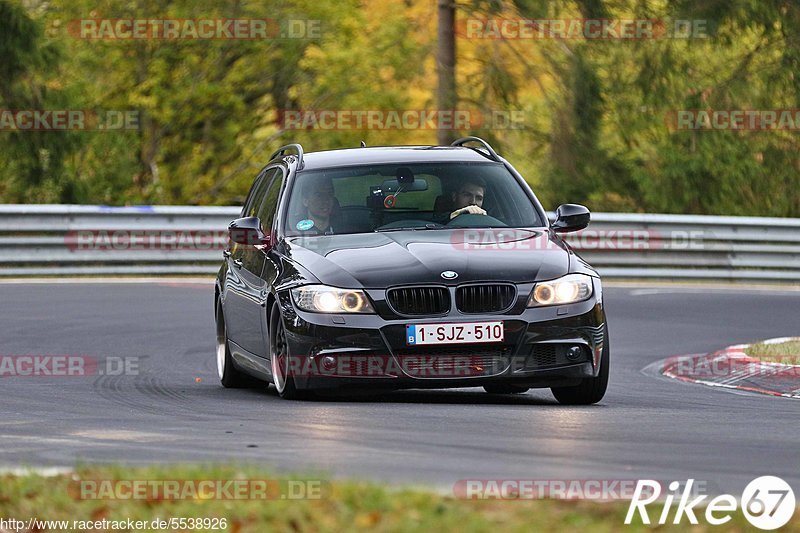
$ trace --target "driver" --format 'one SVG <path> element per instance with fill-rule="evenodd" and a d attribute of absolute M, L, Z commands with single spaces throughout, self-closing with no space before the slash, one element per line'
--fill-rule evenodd
<path fill-rule="evenodd" d="M 454 209 L 450 215 L 450 220 L 462 214 L 466 214 L 487 215 L 486 211 L 482 207 L 486 187 L 484 181 L 477 178 L 471 178 L 460 184 L 458 189 L 452 193 L 451 198 Z"/>

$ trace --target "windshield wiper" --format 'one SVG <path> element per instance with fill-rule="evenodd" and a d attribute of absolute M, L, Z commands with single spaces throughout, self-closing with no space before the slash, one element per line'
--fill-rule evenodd
<path fill-rule="evenodd" d="M 383 232 L 406 231 L 431 230 L 445 229 L 443 228 L 447 227 L 440 224 L 430 223 L 423 226 L 417 226 L 397 227 L 381 229 L 375 229 L 374 232 Z"/>

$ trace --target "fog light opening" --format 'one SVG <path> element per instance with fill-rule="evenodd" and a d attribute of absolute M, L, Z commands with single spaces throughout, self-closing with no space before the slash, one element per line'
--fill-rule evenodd
<path fill-rule="evenodd" d="M 576 361 L 580 360 L 583 356 L 583 350 L 581 346 L 572 346 L 567 349 L 566 354 L 567 359 L 571 361 Z"/>

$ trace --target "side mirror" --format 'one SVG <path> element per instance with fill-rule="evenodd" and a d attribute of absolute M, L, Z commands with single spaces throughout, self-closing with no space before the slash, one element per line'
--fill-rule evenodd
<path fill-rule="evenodd" d="M 252 246 L 261 245 L 272 246 L 272 236 L 264 233 L 261 229 L 261 223 L 258 217 L 246 217 L 234 220 L 229 224 L 228 231 L 230 237 L 235 243 Z"/>
<path fill-rule="evenodd" d="M 561 233 L 572 232 L 584 229 L 589 225 L 591 216 L 589 210 L 584 206 L 576 204 L 561 204 L 556 211 L 556 220 L 550 225 L 553 231 Z"/>

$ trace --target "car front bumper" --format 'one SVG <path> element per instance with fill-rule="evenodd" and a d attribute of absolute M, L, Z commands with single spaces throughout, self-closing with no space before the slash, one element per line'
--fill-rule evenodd
<path fill-rule="evenodd" d="M 389 320 L 379 315 L 334 315 L 304 312 L 294 306 L 287 291 L 279 296 L 292 360 L 291 370 L 297 387 L 302 389 L 379 388 L 385 389 L 475 387 L 490 384 L 513 384 L 532 388 L 576 385 L 584 378 L 597 376 L 605 339 L 605 314 L 600 293 L 585 301 L 566 305 L 527 309 L 518 314 L 463 315 L 456 312 L 445 317 Z M 406 346 L 406 328 L 407 324 L 504 321 L 504 342 L 494 343 Z"/>

